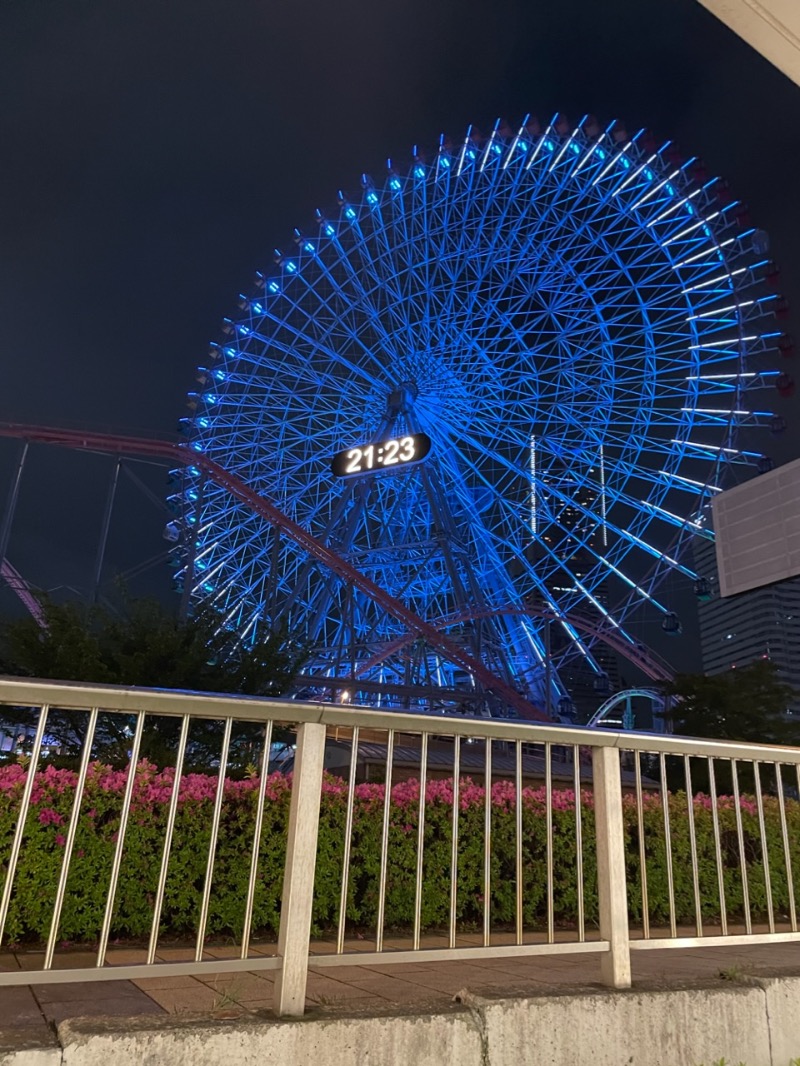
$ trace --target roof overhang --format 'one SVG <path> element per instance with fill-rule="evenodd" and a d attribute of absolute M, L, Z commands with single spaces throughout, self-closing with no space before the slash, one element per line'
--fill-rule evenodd
<path fill-rule="evenodd" d="M 798 85 L 800 85 L 800 3 L 796 0 L 700 0 L 701 4 L 716 16 Z"/>

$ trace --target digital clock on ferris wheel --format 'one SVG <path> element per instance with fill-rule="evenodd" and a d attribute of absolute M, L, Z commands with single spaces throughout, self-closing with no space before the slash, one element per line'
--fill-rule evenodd
<path fill-rule="evenodd" d="M 415 433 L 404 436 L 365 444 L 338 452 L 331 460 L 331 470 L 334 475 L 340 477 L 348 477 L 385 469 L 397 469 L 417 463 L 427 456 L 431 447 L 431 439 L 425 433 Z"/>

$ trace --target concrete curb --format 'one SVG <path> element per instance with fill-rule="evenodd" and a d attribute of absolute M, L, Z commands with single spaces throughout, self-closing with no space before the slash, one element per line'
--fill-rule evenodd
<path fill-rule="evenodd" d="M 63 1052 L 61 1046 L 56 1043 L 55 1038 L 51 1046 L 36 1046 L 32 1044 L 27 1045 L 22 1042 L 17 1046 L 10 1048 L 0 1047 L 0 1066 L 61 1066 L 63 1058 Z"/>
<path fill-rule="evenodd" d="M 770 1035 L 772 1060 L 775 1066 L 788 1066 L 792 1059 L 800 1057 L 800 977 L 771 977 L 766 975 L 752 978 L 753 983 L 764 991 L 766 1013 Z"/>
<path fill-rule="evenodd" d="M 592 1066 L 697 1066 L 725 1060 L 750 1066 L 787 1066 L 800 1052 L 800 977 L 763 974 L 722 986 L 712 982 L 670 986 L 642 983 L 627 992 L 592 988 L 515 996 L 510 988 L 501 995 L 461 992 L 452 1007 L 423 1010 L 321 1011 L 296 1020 L 277 1020 L 265 1013 L 219 1018 L 198 1015 L 70 1020 L 57 1026 L 58 1046 L 0 1049 L 0 1066 L 107 1066 L 111 1060 L 115 1066 L 253 1066 L 279 1062 L 283 1066 Z"/>
<path fill-rule="evenodd" d="M 482 1066 L 483 1059 L 480 1036 L 471 1023 L 467 1009 L 427 1014 L 362 1014 L 327 1018 L 310 1016 L 297 1020 L 240 1019 L 216 1024 L 203 1021 L 147 1018 L 146 1024 L 122 1028 L 79 1020 L 63 1023 L 57 1028 L 63 1049 L 63 1066 L 106 1066 L 112 1059 L 115 1066 L 161 1066 L 168 1063 L 172 1066 L 262 1066 L 266 1063 L 290 1064 L 389 1066 Z"/>
<path fill-rule="evenodd" d="M 751 986 L 695 987 L 650 990 L 573 992 L 525 999 L 484 1000 L 479 1004 L 486 1030 L 488 1065 L 493 1066 L 648 1066 L 695 1066 L 719 1062 L 721 1057 L 730 1063 L 744 1062 L 749 1066 L 788 1066 L 789 1059 L 772 1062 L 764 990 Z M 800 1049 L 800 1027 L 798 1023 L 796 1046 Z"/>

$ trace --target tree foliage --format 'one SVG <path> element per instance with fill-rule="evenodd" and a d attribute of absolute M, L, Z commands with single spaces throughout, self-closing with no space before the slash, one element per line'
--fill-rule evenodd
<path fill-rule="evenodd" d="M 750 743 L 796 746 L 800 743 L 800 727 L 788 709 L 798 696 L 793 688 L 781 681 L 776 664 L 768 660 L 759 660 L 721 675 L 677 674 L 673 682 L 664 685 L 663 690 L 668 699 L 664 717 L 674 734 Z M 733 766 L 728 759 L 715 759 L 715 789 L 730 793 L 734 787 Z M 692 790 L 706 792 L 712 787 L 707 759 L 695 759 L 691 768 Z M 671 788 L 678 790 L 686 787 L 683 759 L 668 757 L 666 761 L 668 782 Z M 737 780 L 740 790 L 753 792 L 755 785 L 753 763 L 744 760 L 738 763 Z M 777 782 L 770 766 L 761 769 L 761 784 L 765 791 L 775 791 Z"/>
<path fill-rule="evenodd" d="M 792 687 L 780 680 L 778 668 L 771 660 L 761 659 L 749 665 L 719 675 L 677 674 L 673 682 L 663 685 L 664 696 L 670 697 L 665 717 L 675 734 L 755 743 L 796 744 L 800 733 L 797 722 L 787 711 L 798 695 Z"/>
<path fill-rule="evenodd" d="M 45 598 L 41 600 L 45 629 L 29 617 L 0 624 L 0 669 L 4 674 L 50 679 L 260 695 L 276 695 L 285 689 L 297 668 L 299 653 L 291 651 L 283 634 L 272 634 L 254 646 L 230 652 L 230 633 L 219 629 L 219 616 L 204 612 L 182 621 L 153 600 L 125 600 L 118 612 L 103 606 L 71 602 L 59 605 Z"/>
<path fill-rule="evenodd" d="M 123 600 L 119 609 L 73 602 L 60 604 L 42 597 L 43 628 L 32 617 L 0 622 L 0 674 L 41 679 L 274 697 L 284 692 L 304 659 L 304 650 L 281 633 L 272 633 L 253 646 L 231 649 L 231 634 L 219 628 L 219 617 L 209 611 L 182 621 L 154 600 Z M 103 715 L 97 730 L 96 751 L 109 761 L 123 760 L 129 744 L 130 726 L 122 715 Z M 179 731 L 178 718 L 149 720 L 141 753 L 160 765 L 170 760 Z M 63 756 L 76 755 L 83 741 L 86 715 L 52 710 L 48 728 Z M 220 722 L 193 723 L 189 762 L 196 766 L 208 765 L 219 745 Z M 0 727 L 8 730 L 30 723 L 30 711 L 0 706 Z M 242 727 L 242 736 L 252 733 L 255 727 Z"/>

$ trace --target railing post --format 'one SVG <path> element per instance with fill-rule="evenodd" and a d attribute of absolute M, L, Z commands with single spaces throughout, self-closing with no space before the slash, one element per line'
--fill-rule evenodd
<path fill-rule="evenodd" d="M 611 746 L 594 747 L 592 752 L 600 931 L 601 939 L 609 943 L 610 951 L 601 955 L 601 978 L 604 983 L 616 988 L 628 988 L 631 984 L 631 963 L 630 956 L 623 815 L 619 751 Z"/>
<path fill-rule="evenodd" d="M 282 959 L 274 990 L 274 1009 L 279 1016 L 302 1016 L 305 1003 L 321 791 L 326 731 L 325 725 L 307 722 L 298 728 L 291 797 L 278 946 L 278 954 Z"/>

